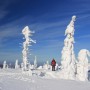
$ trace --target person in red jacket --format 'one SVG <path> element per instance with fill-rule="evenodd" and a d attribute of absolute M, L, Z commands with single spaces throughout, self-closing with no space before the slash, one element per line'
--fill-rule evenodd
<path fill-rule="evenodd" d="M 53 59 L 51 63 L 52 69 L 52 71 L 55 71 L 56 61 Z"/>

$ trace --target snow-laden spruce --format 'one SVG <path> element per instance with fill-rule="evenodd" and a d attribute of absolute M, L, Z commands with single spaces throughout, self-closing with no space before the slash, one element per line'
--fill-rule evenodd
<path fill-rule="evenodd" d="M 15 69 L 18 69 L 19 67 L 18 60 L 16 60 L 15 65 Z"/>
<path fill-rule="evenodd" d="M 35 55 L 34 65 L 34 69 L 38 68 L 37 67 L 37 57 Z"/>
<path fill-rule="evenodd" d="M 24 36 L 25 41 L 23 43 L 23 48 L 22 52 L 23 56 L 23 60 L 22 67 L 23 65 L 23 70 L 27 70 L 28 68 L 29 63 L 28 60 L 29 46 L 31 46 L 32 41 L 33 43 L 37 43 L 29 37 L 32 36 L 32 33 L 35 33 L 31 31 L 27 25 L 22 31 L 22 33 Z"/>
<path fill-rule="evenodd" d="M 4 61 L 3 64 L 3 69 L 6 69 L 7 67 L 6 61 Z"/>
<path fill-rule="evenodd" d="M 77 68 L 77 79 L 79 79 L 81 81 L 87 81 L 88 79 L 88 56 L 90 56 L 90 52 L 88 50 L 84 49 L 80 50 L 80 52 L 78 53 L 78 57 Z"/>
<path fill-rule="evenodd" d="M 47 60 L 45 64 L 44 62 L 43 69 L 44 69 L 48 70 L 51 69 L 51 65 L 49 65 L 49 61 Z"/>
<path fill-rule="evenodd" d="M 61 62 L 62 68 L 61 69 L 63 78 L 62 76 L 62 78 L 66 79 L 70 79 L 74 80 L 75 79 L 75 75 L 76 69 L 75 71 L 76 67 L 75 57 L 74 50 L 74 44 L 73 46 L 74 42 L 74 33 L 75 29 L 74 28 L 74 24 L 76 17 L 77 16 L 73 16 L 71 21 L 70 22 L 70 23 L 67 27 L 67 28 L 65 32 L 66 37 L 64 41 L 64 46 L 62 52 L 61 51 L 62 55 L 61 59 L 62 61 Z"/>

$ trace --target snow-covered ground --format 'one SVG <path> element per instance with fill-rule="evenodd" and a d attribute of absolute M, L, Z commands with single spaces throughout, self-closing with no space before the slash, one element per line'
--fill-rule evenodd
<path fill-rule="evenodd" d="M 59 79 L 55 78 L 54 74 L 58 72 L 57 71 L 53 72 L 52 71 L 48 71 L 48 75 L 44 76 L 44 73 L 42 71 L 42 70 L 33 71 L 33 76 L 29 76 L 28 72 L 25 73 L 20 70 L 10 69 L 5 69 L 7 70 L 0 69 L 0 90 L 90 90 L 90 82 L 83 82 L 79 81 L 67 80 Z M 47 71 L 43 71 L 45 72 Z M 42 73 L 40 73 L 41 71 Z M 50 77 L 52 78 L 49 78 Z"/>

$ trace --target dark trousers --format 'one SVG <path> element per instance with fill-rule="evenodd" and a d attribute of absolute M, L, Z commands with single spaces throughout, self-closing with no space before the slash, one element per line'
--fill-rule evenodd
<path fill-rule="evenodd" d="M 55 71 L 55 66 L 52 66 L 52 71 Z"/>

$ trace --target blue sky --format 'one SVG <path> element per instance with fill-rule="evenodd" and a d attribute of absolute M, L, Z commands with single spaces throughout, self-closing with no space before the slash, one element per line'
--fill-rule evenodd
<path fill-rule="evenodd" d="M 90 1 L 88 0 L 0 0 L 0 60 L 1 64 L 5 59 L 8 62 L 15 62 L 16 59 L 19 59 L 20 63 L 22 60 L 22 48 L 23 36 L 21 33 L 22 30 L 27 24 L 33 32 L 34 30 L 35 32 L 32 37 L 32 39 L 36 40 L 37 42 L 36 44 L 32 44 L 32 47 L 30 47 L 31 51 L 30 51 L 32 55 L 30 55 L 30 61 L 33 62 L 34 57 L 36 54 L 38 62 L 40 62 L 41 63 L 46 61 L 47 60 L 51 61 L 54 57 L 57 62 L 60 62 L 61 55 L 61 51 L 63 46 L 63 41 L 65 37 L 64 34 L 66 28 L 70 21 L 72 16 L 74 15 L 78 16 L 77 17 L 75 24 L 75 53 L 77 57 L 77 55 L 80 49 L 86 49 L 90 50 L 90 7 Z"/>

